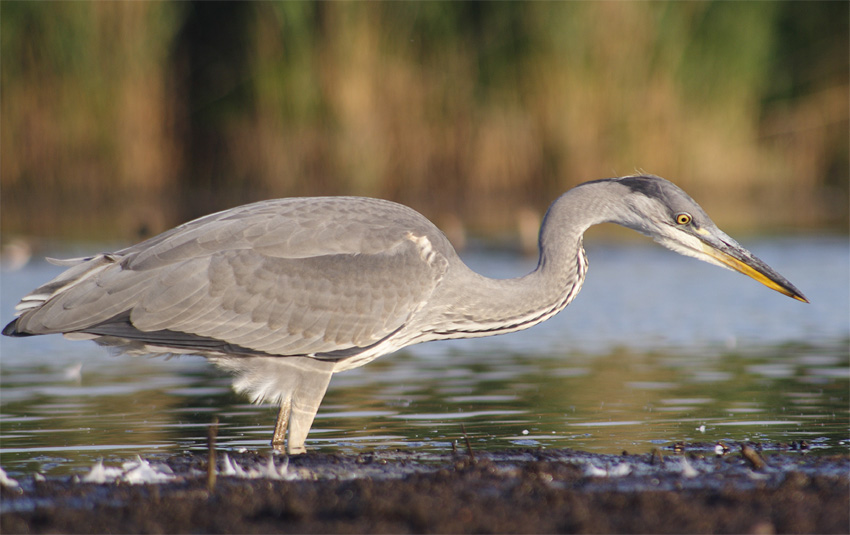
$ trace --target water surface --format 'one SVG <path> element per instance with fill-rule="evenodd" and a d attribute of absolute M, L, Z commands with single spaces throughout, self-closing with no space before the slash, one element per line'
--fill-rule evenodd
<path fill-rule="evenodd" d="M 520 446 L 572 448 L 599 453 L 644 452 L 677 442 L 743 441 L 807 442 L 813 452 L 846 453 L 850 444 L 848 396 L 850 385 L 850 249 L 846 237 L 809 237 L 752 240 L 744 244 L 797 285 L 813 302 L 807 305 L 782 296 L 741 275 L 679 256 L 651 244 L 587 244 L 590 266 L 587 282 L 574 303 L 553 319 L 524 332 L 482 339 L 438 342 L 414 346 L 333 378 L 306 445 L 311 449 L 358 452 L 384 448 L 448 451 L 466 432 L 474 448 L 496 450 Z M 99 459 L 116 464 L 140 454 L 205 448 L 207 427 L 214 418 L 220 419 L 219 446 L 228 449 L 268 449 L 276 412 L 273 406 L 254 406 L 231 391 L 229 378 L 198 357 L 164 359 L 114 356 L 90 342 L 70 342 L 58 335 L 0 340 L 0 464 L 10 475 L 79 473 Z M 21 269 L 1 273 L 0 320 L 9 322 L 17 299 L 61 270 L 44 262 L 35 260 Z M 535 260 L 493 251 L 473 251 L 463 256 L 474 269 L 495 277 L 519 276 L 534 268 Z"/>

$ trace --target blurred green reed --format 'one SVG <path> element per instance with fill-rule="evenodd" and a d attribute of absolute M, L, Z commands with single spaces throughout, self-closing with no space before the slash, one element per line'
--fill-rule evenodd
<path fill-rule="evenodd" d="M 413 205 L 450 230 L 464 224 L 475 233 L 513 232 L 522 221 L 535 220 L 557 194 L 584 180 L 646 171 L 673 179 L 693 195 L 725 228 L 759 230 L 848 228 L 848 2 L 282 2 L 278 3 L 62 2 L 0 2 L 0 176 L 2 237 L 82 237 L 123 240 L 147 235 L 203 213 L 259 199 L 294 195 L 351 194 L 385 197 Z"/>

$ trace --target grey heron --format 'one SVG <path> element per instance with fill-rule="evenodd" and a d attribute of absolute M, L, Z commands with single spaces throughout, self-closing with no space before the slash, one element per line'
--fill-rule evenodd
<path fill-rule="evenodd" d="M 442 232 L 414 209 L 385 200 L 351 197 L 288 198 L 254 203 L 202 217 L 133 246 L 114 252 L 58 262 L 69 269 L 24 297 L 16 308 L 18 317 L 4 328 L 3 335 L 20 336 L 60 333 L 72 339 L 88 339 L 134 354 L 197 354 L 235 375 L 234 388 L 258 403 L 268 401 L 280 404 L 272 444 L 293 454 L 305 452 L 304 443 L 333 373 L 357 367 L 412 344 L 436 340 L 489 336 L 526 329 L 557 314 L 577 296 L 588 270 L 582 235 L 591 226 L 609 221 L 645 233 L 673 251 L 738 271 L 789 297 L 806 302 L 805 296 L 788 281 L 720 230 L 696 202 L 673 183 L 655 176 L 630 176 L 586 182 L 564 193 L 548 209 L 539 232 L 539 260 L 536 268 L 523 277 L 499 280 L 485 277 L 467 268 Z"/>

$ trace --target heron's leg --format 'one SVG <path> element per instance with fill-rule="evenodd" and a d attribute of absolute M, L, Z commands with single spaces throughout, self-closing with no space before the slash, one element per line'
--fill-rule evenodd
<path fill-rule="evenodd" d="M 280 407 L 271 444 L 278 450 L 282 450 L 285 442 L 289 453 L 301 453 L 305 452 L 304 443 L 336 365 L 336 361 L 327 361 L 306 357 L 249 357 L 231 358 L 223 357 L 212 359 L 215 364 L 237 375 L 233 385 L 236 391 L 248 394 L 256 401 L 267 399 L 280 399 Z"/>
<path fill-rule="evenodd" d="M 275 426 L 272 445 L 276 447 L 282 447 L 285 441 L 286 433 L 291 411 L 291 398 L 287 397 L 281 403 Z"/>
<path fill-rule="evenodd" d="M 292 454 L 300 454 L 306 451 L 304 443 L 328 386 L 333 371 L 333 363 L 321 362 L 314 361 L 318 366 L 308 374 L 303 374 L 291 400 L 291 407 L 286 408 L 289 413 L 289 432 L 287 444 L 287 453 Z M 283 415 L 284 405 L 282 405 L 280 415 Z M 275 439 L 278 430 L 276 425 Z"/>

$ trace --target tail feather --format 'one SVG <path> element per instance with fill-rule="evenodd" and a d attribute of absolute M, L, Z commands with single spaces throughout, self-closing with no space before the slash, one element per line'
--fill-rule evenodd
<path fill-rule="evenodd" d="M 19 337 L 34 336 L 31 333 L 21 332 L 17 330 L 18 319 L 16 319 L 7 324 L 3 329 L 2 332 L 3 335 L 13 337 Z"/>
<path fill-rule="evenodd" d="M 3 336 L 21 337 L 58 331 L 33 329 L 40 332 L 29 332 L 26 327 L 32 314 L 37 314 L 39 310 L 57 296 L 81 284 L 119 261 L 117 256 L 110 254 L 101 254 L 90 257 L 58 261 L 53 259 L 49 259 L 53 264 L 71 266 L 55 278 L 24 296 L 15 308 L 15 314 L 17 318 L 5 326 L 2 331 Z M 20 323 L 22 319 L 25 323 Z"/>

